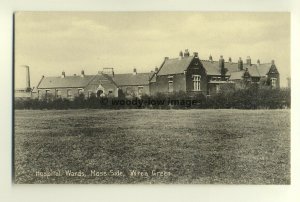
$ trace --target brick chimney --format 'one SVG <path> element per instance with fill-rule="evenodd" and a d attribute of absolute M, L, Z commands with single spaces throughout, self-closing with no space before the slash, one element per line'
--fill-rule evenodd
<path fill-rule="evenodd" d="M 211 55 L 209 57 L 209 61 L 211 61 L 212 63 L 213 59 Z"/>
<path fill-rule="evenodd" d="M 243 59 L 242 61 L 241 57 L 239 57 L 238 64 L 238 71 L 244 70 L 243 69 Z"/>
<path fill-rule="evenodd" d="M 224 60 L 222 55 L 221 54 L 219 61 L 219 69 L 221 70 L 225 68 L 224 64 Z"/>
<path fill-rule="evenodd" d="M 135 67 L 133 70 L 133 75 L 137 75 L 137 69 Z"/>
<path fill-rule="evenodd" d="M 190 55 L 189 51 L 190 50 L 186 49 L 185 48 L 184 57 L 189 57 Z"/>
<path fill-rule="evenodd" d="M 82 70 L 81 73 L 81 77 L 84 77 L 85 75 L 84 70 Z"/>
<path fill-rule="evenodd" d="M 275 65 L 275 60 L 271 60 L 271 64 L 274 65 Z"/>
<path fill-rule="evenodd" d="M 258 58 L 257 62 L 258 66 L 260 64 L 260 60 Z"/>
<path fill-rule="evenodd" d="M 198 52 L 194 52 L 193 54 L 195 58 L 198 58 Z"/>
<path fill-rule="evenodd" d="M 226 73 L 224 60 L 222 55 L 221 54 L 219 61 L 219 68 L 221 73 L 222 79 L 223 80 L 225 80 L 225 75 Z"/>
<path fill-rule="evenodd" d="M 251 66 L 251 60 L 250 56 L 247 56 L 247 57 L 246 61 L 247 65 Z"/>
<path fill-rule="evenodd" d="M 157 74 L 158 70 L 158 67 L 155 67 L 155 71 Z"/>
<path fill-rule="evenodd" d="M 232 58 L 230 57 L 229 56 L 228 62 L 231 63 L 232 62 Z"/>
<path fill-rule="evenodd" d="M 183 58 L 183 52 L 181 50 L 179 53 L 179 59 Z"/>
<path fill-rule="evenodd" d="M 61 78 L 65 78 L 65 71 L 62 71 Z"/>

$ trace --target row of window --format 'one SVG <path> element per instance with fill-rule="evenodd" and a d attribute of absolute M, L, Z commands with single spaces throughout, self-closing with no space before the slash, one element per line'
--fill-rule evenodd
<path fill-rule="evenodd" d="M 199 75 L 192 75 L 193 83 L 193 91 L 201 91 L 201 76 Z M 170 93 L 174 91 L 173 82 L 173 76 L 168 76 L 168 92 L 170 92 Z"/>
<path fill-rule="evenodd" d="M 55 91 L 55 95 L 54 96 L 58 98 L 61 97 L 62 93 L 61 94 L 61 90 L 56 89 Z M 68 89 L 67 92 L 67 97 L 73 97 L 73 91 L 70 89 Z M 51 90 L 45 90 L 45 96 L 52 95 Z M 82 93 L 84 93 L 84 89 L 80 88 L 78 88 L 78 95 Z M 39 89 L 38 91 L 38 97 L 40 97 L 40 95 L 41 91 Z M 88 92 L 89 94 L 92 92 Z"/>

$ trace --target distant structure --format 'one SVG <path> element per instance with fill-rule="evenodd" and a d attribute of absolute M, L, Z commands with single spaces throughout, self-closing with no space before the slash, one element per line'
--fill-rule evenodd
<path fill-rule="evenodd" d="M 133 72 L 125 74 L 115 74 L 114 68 L 106 67 L 101 71 L 94 75 L 85 75 L 84 70 L 82 70 L 80 75 L 68 75 L 63 71 L 61 76 L 51 77 L 42 77 L 36 88 L 32 92 L 32 97 L 41 99 L 46 97 L 74 99 L 77 96 L 82 95 L 87 98 L 93 95 L 97 97 L 140 97 L 144 95 L 154 95 L 157 93 L 170 93 L 182 91 L 193 94 L 202 94 L 206 96 L 212 95 L 227 90 L 238 89 L 245 88 L 251 84 L 257 84 L 262 87 L 271 88 L 280 88 L 280 76 L 273 59 L 270 63 L 262 63 L 258 59 L 256 64 L 253 64 L 249 55 L 244 63 L 241 57 L 235 63 L 230 56 L 227 62 L 222 56 L 215 62 L 210 54 L 208 60 L 200 59 L 197 52 L 191 54 L 188 49 L 179 52 L 179 57 L 173 58 L 165 57 L 161 65 L 151 72 L 147 73 L 138 73 L 137 69 L 133 67 Z M 27 81 L 27 89 L 30 89 L 29 67 L 28 66 Z"/>
<path fill-rule="evenodd" d="M 14 94 L 15 98 L 20 99 L 27 99 L 31 98 L 31 91 L 32 91 L 30 83 L 30 71 L 29 66 L 25 65 L 20 66 L 23 68 L 26 68 L 26 86 L 25 88 L 21 88 L 15 89 Z"/>
<path fill-rule="evenodd" d="M 133 73 L 125 74 L 115 74 L 113 68 L 103 68 L 103 70 L 98 72 L 98 74 L 94 75 L 85 75 L 84 70 L 82 70 L 80 75 L 75 75 L 67 76 L 63 70 L 61 76 L 53 77 L 42 77 L 35 90 L 32 97 L 41 99 L 46 97 L 50 98 L 66 98 L 72 100 L 77 96 L 81 94 L 86 98 L 90 97 L 93 95 L 96 97 L 139 97 L 145 94 L 149 94 L 149 80 L 151 73 L 138 73 L 135 67 Z"/>

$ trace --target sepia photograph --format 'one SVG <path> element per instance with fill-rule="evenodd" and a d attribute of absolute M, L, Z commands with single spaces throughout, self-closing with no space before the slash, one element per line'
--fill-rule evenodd
<path fill-rule="evenodd" d="M 79 12 L 71 11 L 15 11 L 13 18 L 13 184 L 210 184 L 291 185 L 291 81 L 290 40 L 291 32 L 289 12 L 254 12 L 138 11 Z"/>

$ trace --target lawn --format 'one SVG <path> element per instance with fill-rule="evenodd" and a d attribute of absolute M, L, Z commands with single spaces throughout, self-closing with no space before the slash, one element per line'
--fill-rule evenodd
<path fill-rule="evenodd" d="M 15 110 L 14 156 L 15 183 L 119 183 L 151 183 L 234 184 L 290 184 L 290 110 Z"/>

